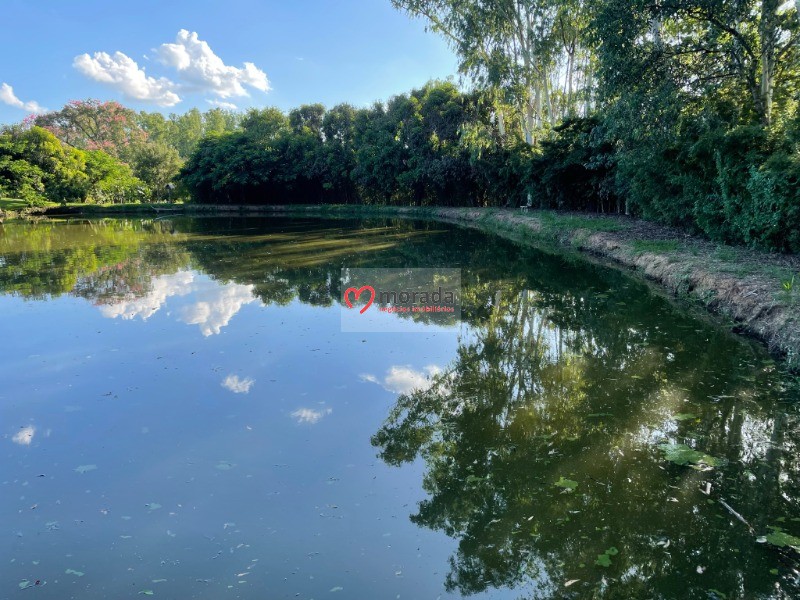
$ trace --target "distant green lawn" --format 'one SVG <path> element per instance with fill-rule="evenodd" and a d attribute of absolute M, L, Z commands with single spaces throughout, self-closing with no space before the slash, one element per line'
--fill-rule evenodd
<path fill-rule="evenodd" d="M 107 204 L 69 203 L 61 205 L 67 207 L 78 207 L 82 209 L 87 213 L 105 211 L 109 209 L 116 209 L 122 212 L 126 210 L 135 209 L 146 210 L 154 208 L 161 208 L 180 205 L 181 201 L 172 203 L 141 203 Z M 34 207 L 41 208 L 60 206 L 59 204 L 54 202 L 41 202 L 31 203 L 25 200 L 10 198 L 0 198 L 0 210 L 14 211 L 18 211 Z"/>
<path fill-rule="evenodd" d="M 0 210 L 9 210 L 14 211 L 23 209 L 29 207 L 29 203 L 25 200 L 9 198 L 0 198 Z"/>
<path fill-rule="evenodd" d="M 47 202 L 42 202 L 32 203 L 26 200 L 11 198 L 0 198 L 0 210 L 18 211 L 33 207 L 42 207 L 55 206 L 57 203 Z"/>

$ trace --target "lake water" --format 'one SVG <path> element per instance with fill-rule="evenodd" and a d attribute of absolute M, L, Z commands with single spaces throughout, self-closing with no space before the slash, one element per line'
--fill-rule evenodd
<path fill-rule="evenodd" d="M 800 595 L 797 576 L 800 527 L 798 385 L 759 346 L 735 336 L 615 270 L 519 246 L 495 237 L 442 224 L 380 221 L 183 218 L 171 220 L 109 220 L 0 225 L 0 593 L 2 598 L 351 598 L 791 598 Z M 342 267 L 460 267 L 463 309 L 460 324 L 412 333 L 343 333 L 340 327 Z"/>

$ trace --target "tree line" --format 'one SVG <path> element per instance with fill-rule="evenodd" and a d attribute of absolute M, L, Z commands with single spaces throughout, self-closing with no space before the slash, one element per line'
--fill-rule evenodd
<path fill-rule="evenodd" d="M 178 184 L 178 193 L 202 203 L 341 203 L 536 207 L 627 214 L 687 228 L 716 240 L 792 252 L 800 250 L 800 14 L 798 2 L 772 0 L 394 0 L 393 4 L 446 38 L 458 56 L 461 83 L 435 82 L 368 107 L 305 105 L 285 113 L 273 107 L 236 114 L 218 110 L 166 117 L 156 113 L 135 113 L 112 103 L 80 103 L 32 121 L 58 138 L 67 151 L 104 152 L 122 166 L 117 174 L 99 178 L 96 167 L 84 167 L 90 191 L 76 194 L 80 200 L 170 198 L 168 182 Z M 27 185 L 12 163 L 22 156 L 5 149 L 34 130 L 23 128 L 0 135 L 0 189 L 64 200 L 68 185 L 40 183 L 36 171 Z M 98 139 L 94 115 L 111 104 L 117 113 Z M 103 192 L 111 181 L 123 182 L 123 192 Z M 4 184 L 15 176 L 24 183 Z"/>
<path fill-rule="evenodd" d="M 466 94 L 450 82 L 437 82 L 367 108 L 304 106 L 284 115 L 272 109 L 248 113 L 237 132 L 205 139 L 183 169 L 182 182 L 198 202 L 244 203 L 335 202 L 501 206 L 530 204 L 536 207 L 628 214 L 688 228 L 716 240 L 784 251 L 800 251 L 800 11 L 796 1 L 760 0 L 393 0 L 393 4 L 446 38 L 460 59 L 459 72 L 471 86 Z"/>
<path fill-rule="evenodd" d="M 234 130 L 241 118 L 239 114 L 215 108 L 203 114 L 196 108 L 184 114 L 165 117 L 161 113 L 136 112 L 116 102 L 90 100 L 70 102 L 58 111 L 27 118 L 22 123 L 0 128 L 0 196 L 22 199 L 34 204 L 49 202 L 79 202 L 112 203 L 168 200 L 178 196 L 175 192 L 176 179 L 186 159 L 204 136 Z"/>

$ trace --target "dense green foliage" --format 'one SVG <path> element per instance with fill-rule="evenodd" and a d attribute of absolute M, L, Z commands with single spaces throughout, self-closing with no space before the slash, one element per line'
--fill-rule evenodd
<path fill-rule="evenodd" d="M 183 172 L 183 182 L 197 201 L 217 203 L 358 202 L 381 204 L 464 204 L 487 203 L 498 183 L 496 171 L 506 168 L 510 152 L 489 136 L 490 115 L 477 96 L 461 94 L 452 83 L 436 83 L 367 108 L 357 109 L 343 103 L 327 111 L 320 105 L 304 105 L 286 115 L 275 109 L 252 110 L 243 119 L 240 131 L 206 137 L 188 161 Z"/>
<path fill-rule="evenodd" d="M 368 108 L 303 106 L 286 116 L 273 109 L 250 112 L 237 132 L 205 138 L 184 168 L 183 181 L 196 201 L 218 203 L 352 202 L 425 205 L 518 205 L 527 202 L 541 208 L 626 213 L 702 232 L 713 239 L 783 251 L 800 251 L 800 116 L 798 112 L 800 16 L 794 3 L 771 0 L 670 0 L 654 3 L 647 0 L 473 0 L 393 0 L 394 5 L 423 20 L 451 43 L 474 90 L 463 94 L 451 83 L 434 83 Z"/>
<path fill-rule="evenodd" d="M 9 141 L 22 133 L 5 132 L 1 155 L 0 193 L 16 197 L 58 200 L 130 200 L 134 176 L 144 183 L 150 200 L 174 199 L 183 191 L 200 203 L 339 203 L 494 206 L 532 205 L 540 208 L 625 213 L 701 232 L 713 239 L 783 251 L 800 251 L 800 15 L 796 3 L 773 0 L 476 0 L 393 0 L 393 5 L 421 19 L 450 42 L 460 59 L 459 70 L 473 86 L 465 93 L 451 82 L 436 82 L 369 107 L 304 105 L 286 114 L 272 107 L 239 115 L 218 109 L 175 115 L 131 111 L 113 102 L 72 102 L 59 111 L 34 119 L 64 143 L 47 159 L 62 166 L 51 170 L 40 156 L 28 158 Z M 66 175 L 93 161 L 73 151 L 104 152 L 126 166 L 112 173 L 110 162 L 96 154 L 89 188 Z M 115 189 L 106 189 L 112 179 L 120 180 Z M 173 196 L 173 181 L 181 185 Z"/>
<path fill-rule="evenodd" d="M 751 244 L 778 250 L 800 251 L 800 145 L 800 116 L 798 112 L 800 17 L 795 4 L 768 0 L 672 0 L 654 4 L 638 0 L 600 0 L 594 4 L 594 18 L 587 37 L 595 42 L 602 102 L 596 112 L 602 123 L 598 135 L 614 142 L 615 193 L 626 202 L 628 211 L 651 219 L 693 227 L 718 240 Z"/>
<path fill-rule="evenodd" d="M 183 115 L 166 118 L 159 113 L 137 113 L 117 103 L 89 100 L 70 102 L 60 110 L 26 119 L 23 123 L 0 130 L 0 197 L 20 198 L 31 204 L 46 202 L 82 202 L 111 203 L 170 200 L 179 196 L 172 191 L 184 158 L 190 154 L 204 135 L 232 130 L 238 125 L 239 115 L 217 109 L 202 114 L 195 109 Z"/>
<path fill-rule="evenodd" d="M 12 127 L 0 133 L 0 196 L 20 198 L 32 203 L 51 201 L 56 202 L 126 202 L 137 201 L 146 196 L 148 189 L 144 182 L 134 176 L 129 166 L 100 150 L 80 150 L 61 143 L 52 133 L 38 126 L 28 128 Z"/>

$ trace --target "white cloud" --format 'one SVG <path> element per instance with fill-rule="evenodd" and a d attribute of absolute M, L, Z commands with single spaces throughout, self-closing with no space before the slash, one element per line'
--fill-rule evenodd
<path fill-rule="evenodd" d="M 291 416 L 296 419 L 300 423 L 305 423 L 314 424 L 320 421 L 323 417 L 332 413 L 332 409 L 328 408 L 323 410 L 317 410 L 309 408 L 299 408 L 291 413 Z"/>
<path fill-rule="evenodd" d="M 40 114 L 47 112 L 47 110 L 34 101 L 25 102 L 19 99 L 15 94 L 12 86 L 4 82 L 0 87 L 0 101 L 11 106 L 22 109 L 31 113 Z"/>
<path fill-rule="evenodd" d="M 248 393 L 255 382 L 255 380 L 249 377 L 242 379 L 235 375 L 228 375 L 223 381 L 221 385 L 234 393 Z"/>
<path fill-rule="evenodd" d="M 415 370 L 409 366 L 393 366 L 388 369 L 385 378 L 382 380 L 375 376 L 370 374 L 364 374 L 360 376 L 362 381 L 374 383 L 380 385 L 388 391 L 399 394 L 404 393 L 409 393 L 416 390 L 424 390 L 429 388 L 433 384 L 432 378 L 441 373 L 442 369 L 435 365 L 430 365 L 425 367 L 420 371 Z"/>
<path fill-rule="evenodd" d="M 230 110 L 237 110 L 238 106 L 232 103 L 219 100 L 210 100 L 210 99 L 206 101 L 212 105 L 219 108 Z"/>
<path fill-rule="evenodd" d="M 106 84 L 119 91 L 126 97 L 130 99 L 154 103 L 163 106 L 173 106 L 180 102 L 181 98 L 174 92 L 176 85 L 171 81 L 163 77 L 157 79 L 146 75 L 145 71 L 132 59 L 123 53 L 118 51 L 112 56 L 104 52 L 97 52 L 92 56 L 85 53 L 74 58 L 73 65 L 80 72 L 91 79 Z"/>
<path fill-rule="evenodd" d="M 20 445 L 30 445 L 34 436 L 36 431 L 35 427 L 31 426 L 26 427 L 22 428 L 12 437 L 12 441 Z"/>
<path fill-rule="evenodd" d="M 255 301 L 252 285 L 230 284 L 220 286 L 215 282 L 210 282 L 208 286 L 197 286 L 197 295 L 203 299 L 194 304 L 183 308 L 181 312 L 181 319 L 185 324 L 198 324 L 204 337 L 219 333 L 239 311 L 245 305 Z"/>
<path fill-rule="evenodd" d="M 107 318 L 115 318 L 119 317 L 125 320 L 131 320 L 137 317 L 146 320 L 158 311 L 169 297 L 186 295 L 192 291 L 192 284 L 194 277 L 191 272 L 186 271 L 157 277 L 152 280 L 152 286 L 150 292 L 142 297 L 123 301 L 116 304 L 104 305 L 100 308 L 101 314 Z"/>
<path fill-rule="evenodd" d="M 128 321 L 137 318 L 147 320 L 163 307 L 170 297 L 192 295 L 193 302 L 177 310 L 179 320 L 190 325 L 199 325 L 202 333 L 206 337 L 219 333 L 241 309 L 245 305 L 258 300 L 253 294 L 253 285 L 221 284 L 215 281 L 197 280 L 192 272 L 183 271 L 170 275 L 164 275 L 153 278 L 150 291 L 142 297 L 123 300 L 115 304 L 104 305 L 100 307 L 101 314 L 107 318 L 121 318 Z"/>
<path fill-rule="evenodd" d="M 182 29 L 177 33 L 176 43 L 166 43 L 154 50 L 159 60 L 164 64 L 177 69 L 182 80 L 192 88 L 213 94 L 220 98 L 241 97 L 249 95 L 245 86 L 265 92 L 269 92 L 270 86 L 266 74 L 250 62 L 244 62 L 242 68 L 225 65 L 222 59 L 213 52 L 207 42 L 200 40 L 197 33 Z"/>

